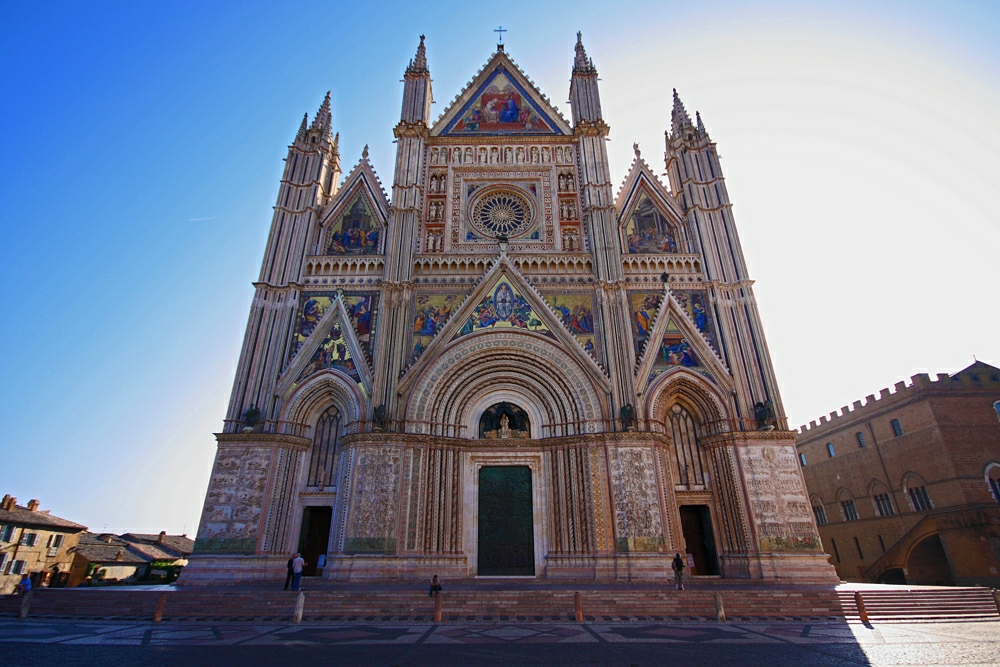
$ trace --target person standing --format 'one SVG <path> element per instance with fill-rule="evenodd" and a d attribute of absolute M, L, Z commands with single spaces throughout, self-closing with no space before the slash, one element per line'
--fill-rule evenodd
<path fill-rule="evenodd" d="M 32 591 L 32 582 L 27 574 L 22 574 L 21 580 L 16 587 L 17 593 L 21 596 L 25 596 Z"/>
<path fill-rule="evenodd" d="M 285 581 L 283 589 L 287 591 L 290 585 L 293 578 L 293 562 L 296 554 L 292 554 L 292 556 L 288 559 L 287 564 L 287 572 Z"/>
<path fill-rule="evenodd" d="M 292 560 L 292 591 L 299 591 L 300 589 L 302 573 L 305 562 L 302 558 L 300 553 L 296 553 L 294 558 Z"/>
<path fill-rule="evenodd" d="M 683 573 L 685 566 L 685 564 L 680 554 L 678 552 L 672 562 L 672 568 L 674 572 L 674 579 L 676 590 L 684 590 L 683 577 Z"/>

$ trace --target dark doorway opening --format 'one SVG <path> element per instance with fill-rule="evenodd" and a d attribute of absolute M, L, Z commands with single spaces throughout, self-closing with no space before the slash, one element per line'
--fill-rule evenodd
<path fill-rule="evenodd" d="M 907 584 L 905 575 L 902 568 L 891 568 L 878 576 L 875 583 L 882 584 L 890 584 L 903 585 Z"/>
<path fill-rule="evenodd" d="M 688 552 L 694 560 L 694 566 L 691 575 L 718 575 L 719 571 L 709 508 L 705 505 L 686 505 L 680 507 L 682 530 Z"/>
<path fill-rule="evenodd" d="M 496 466 L 480 468 L 479 475 L 478 541 L 478 575 L 483 576 L 531 576 L 535 574 L 534 560 L 532 486 L 530 468 L 526 466 Z"/>
<path fill-rule="evenodd" d="M 332 507 L 304 507 L 298 550 L 305 561 L 303 576 L 315 576 L 317 572 L 317 565 L 321 556 L 325 562 L 330 533 L 332 518 Z"/>
<path fill-rule="evenodd" d="M 954 581 L 948 561 L 939 535 L 935 534 L 922 540 L 912 551 L 907 562 L 908 583 L 919 585 L 954 585 Z"/>

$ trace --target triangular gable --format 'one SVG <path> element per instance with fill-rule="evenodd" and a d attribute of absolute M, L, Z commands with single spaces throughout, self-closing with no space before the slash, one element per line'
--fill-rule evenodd
<path fill-rule="evenodd" d="M 377 324 L 378 302 L 379 297 L 378 293 L 368 293 L 348 294 L 344 293 L 342 297 L 343 306 L 352 325 L 356 338 L 370 367 L 373 362 L 373 356 L 375 336 L 375 329 Z"/>
<path fill-rule="evenodd" d="M 609 381 L 603 368 L 562 325 L 560 318 L 546 303 L 543 297 L 531 287 L 505 255 L 501 255 L 476 288 L 458 309 L 417 361 L 408 369 L 396 389 L 402 392 L 439 353 L 454 340 L 487 329 L 516 329 L 538 333 L 558 342 L 586 368 L 599 385 L 610 390 Z"/>
<path fill-rule="evenodd" d="M 345 180 L 337 194 L 320 217 L 319 253 L 326 255 L 346 255 L 381 254 L 388 220 L 389 203 L 378 178 L 367 159 L 362 159 Z"/>
<path fill-rule="evenodd" d="M 728 387 L 732 384 L 727 368 L 704 336 L 699 331 L 673 293 L 668 291 L 665 297 L 661 312 L 645 345 L 636 374 L 636 390 L 641 392 L 659 375 L 681 368 L 698 373 L 716 383 Z"/>
<path fill-rule="evenodd" d="M 475 78 L 447 109 L 431 130 L 431 136 L 489 136 L 572 135 L 572 128 L 537 88 L 503 52 L 497 52 Z"/>
<path fill-rule="evenodd" d="M 365 396 L 371 396 L 372 377 L 369 365 L 365 358 L 364 349 L 358 340 L 342 298 L 338 295 L 332 299 L 319 322 L 314 325 L 306 341 L 300 344 L 294 358 L 277 381 L 278 395 L 289 394 L 308 377 L 323 370 L 331 369 L 339 371 L 353 380 Z M 318 297 L 309 301 L 319 301 Z"/>
<path fill-rule="evenodd" d="M 624 252 L 632 254 L 641 253 L 668 253 L 685 252 L 683 216 L 673 197 L 663 186 L 642 159 L 637 156 L 616 200 L 616 204 Z"/>

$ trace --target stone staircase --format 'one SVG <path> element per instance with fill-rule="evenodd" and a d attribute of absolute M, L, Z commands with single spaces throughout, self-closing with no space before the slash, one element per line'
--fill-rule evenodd
<path fill-rule="evenodd" d="M 853 590 L 818 589 L 778 589 L 754 587 L 675 591 L 670 588 L 581 587 L 484 589 L 468 586 L 446 590 L 442 599 L 443 622 L 506 621 L 571 621 L 575 619 L 574 592 L 581 592 L 584 619 L 588 621 L 716 620 L 717 598 L 721 600 L 728 620 L 781 620 L 860 619 Z M 232 587 L 131 590 L 125 587 L 97 589 L 39 589 L 34 592 L 30 613 L 31 617 L 151 620 L 161 595 L 165 596 L 163 621 L 291 621 L 297 597 L 295 592 Z M 433 621 L 434 601 L 424 590 L 374 587 L 343 589 L 327 586 L 305 590 L 304 621 Z M 989 588 L 946 588 L 896 589 L 884 587 L 861 591 L 870 621 L 963 619 L 968 620 L 998 619 L 998 607 Z M 1 598 L 0 616 L 16 616 L 21 605 L 18 598 Z"/>

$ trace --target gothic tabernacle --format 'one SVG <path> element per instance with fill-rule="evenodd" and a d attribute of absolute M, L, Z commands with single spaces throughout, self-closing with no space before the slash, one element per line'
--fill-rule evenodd
<path fill-rule="evenodd" d="M 635 146 L 635 159 L 616 196 L 605 150 L 609 127 L 602 116 L 597 72 L 578 35 L 570 85 L 571 120 L 563 117 L 506 54 L 503 44 L 437 121 L 431 119 L 431 81 L 423 38 L 405 73 L 391 201 L 365 153 L 343 180 L 328 95 L 311 124 L 306 117 L 290 146 L 223 432 L 217 434 L 218 447 L 195 548 L 182 583 L 283 578 L 289 551 L 303 552 L 307 573 L 335 579 L 502 576 L 612 580 L 666 577 L 675 552 L 687 553 L 695 575 L 809 581 L 836 580 L 821 546 L 795 452 L 795 433 L 788 430 L 716 149 L 698 115 L 693 123 L 675 91 L 666 139 L 667 183 L 661 182 Z"/>

